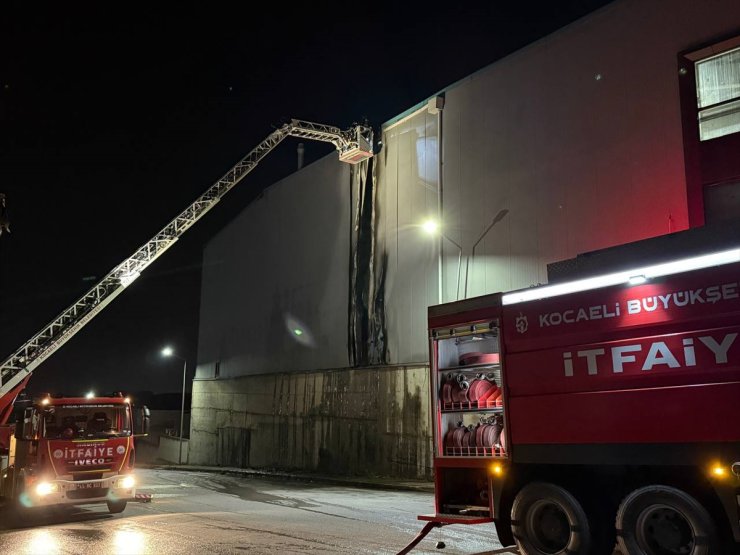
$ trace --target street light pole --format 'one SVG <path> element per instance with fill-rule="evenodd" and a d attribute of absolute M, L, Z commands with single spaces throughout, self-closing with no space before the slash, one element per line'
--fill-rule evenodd
<path fill-rule="evenodd" d="M 186 378 L 187 364 L 187 360 L 183 358 L 183 370 L 182 389 L 181 412 L 180 423 L 179 452 L 178 463 L 182 465 L 183 430 L 184 426 L 184 417 L 185 395 Z"/>
<path fill-rule="evenodd" d="M 166 347 L 162 349 L 161 354 L 166 357 L 172 357 L 183 361 L 182 391 L 180 423 L 179 444 L 179 450 L 178 463 L 182 465 L 182 451 L 183 445 L 184 423 L 184 418 L 185 396 L 187 364 L 187 359 L 174 354 L 174 350 L 170 347 Z"/>
<path fill-rule="evenodd" d="M 457 278 L 456 285 L 456 299 L 454 300 L 459 300 L 460 279 L 461 273 L 461 262 L 463 250 L 461 246 L 456 242 L 444 234 L 441 234 L 441 237 L 445 238 L 451 243 L 458 248 L 459 252 L 458 259 Z"/>
<path fill-rule="evenodd" d="M 495 225 L 508 214 L 509 210 L 507 209 L 501 209 L 495 217 L 492 222 L 480 236 L 474 245 L 472 249 L 472 253 L 466 260 L 466 274 L 464 290 L 464 298 L 467 299 L 468 281 L 468 276 L 471 264 L 471 260 L 474 259 L 475 254 L 475 250 L 478 245 L 493 227 Z"/>

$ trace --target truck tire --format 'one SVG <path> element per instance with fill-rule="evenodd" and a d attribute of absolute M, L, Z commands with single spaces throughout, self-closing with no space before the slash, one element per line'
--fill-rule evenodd
<path fill-rule="evenodd" d="M 12 486 L 8 488 L 10 495 L 5 509 L 7 513 L 7 522 L 10 527 L 15 528 L 21 528 L 28 527 L 33 525 L 32 518 L 35 514 L 28 501 L 28 496 L 24 493 L 25 487 L 23 480 L 13 474 L 13 469 L 11 469 L 8 475 L 11 481 L 16 481 Z"/>
<path fill-rule="evenodd" d="M 120 513 L 124 511 L 127 505 L 127 501 L 107 501 L 107 505 L 108 509 L 111 514 L 115 514 Z"/>
<path fill-rule="evenodd" d="M 628 495 L 622 502 L 617 513 L 616 525 L 619 548 L 623 551 L 632 555 L 712 555 L 716 553 L 718 540 L 716 528 L 707 510 L 694 498 L 681 490 L 668 486 L 652 485 L 637 489 Z"/>
<path fill-rule="evenodd" d="M 557 485 L 549 483 L 531 483 L 524 487 L 517 495 L 513 503 L 511 516 L 513 533 L 517 546 L 524 555 L 586 555 L 590 553 L 591 545 L 591 531 L 586 513 L 577 499 L 565 489 Z"/>

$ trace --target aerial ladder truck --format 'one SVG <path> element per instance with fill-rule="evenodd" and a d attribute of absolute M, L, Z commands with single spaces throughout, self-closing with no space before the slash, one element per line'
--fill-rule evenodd
<path fill-rule="evenodd" d="M 345 129 L 293 119 L 274 131 L 153 237 L 113 269 L 81 297 L 44 327 L 0 364 L 0 497 L 28 507 L 58 504 L 107 503 L 111 512 L 122 512 L 127 500 L 135 497 L 133 412 L 128 398 L 118 394 L 95 398 L 45 396 L 35 401 L 20 395 L 37 367 L 52 355 L 116 298 L 150 265 L 211 209 L 267 155 L 289 136 L 330 143 L 335 147 L 342 162 L 356 164 L 373 156 L 373 130 L 362 124 Z"/>

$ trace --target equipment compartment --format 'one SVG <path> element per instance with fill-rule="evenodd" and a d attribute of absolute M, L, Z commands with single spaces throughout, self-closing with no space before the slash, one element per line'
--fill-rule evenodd
<path fill-rule="evenodd" d="M 451 457 L 506 457 L 506 440 L 504 432 L 504 398 L 497 322 L 486 322 L 449 329 L 433 330 L 431 336 L 432 343 L 435 404 L 438 415 L 437 420 L 436 440 L 438 456 Z"/>

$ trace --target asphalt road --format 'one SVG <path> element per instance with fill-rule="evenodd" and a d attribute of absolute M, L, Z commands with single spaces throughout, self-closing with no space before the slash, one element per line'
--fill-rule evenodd
<path fill-rule="evenodd" d="M 433 511 L 433 495 L 428 493 L 384 491 L 239 477 L 199 472 L 163 470 L 139 470 L 140 492 L 153 493 L 152 503 L 130 503 L 123 514 L 109 515 L 105 506 L 92 505 L 71 511 L 43 511 L 25 522 L 21 528 L 13 528 L 4 516 L 0 514 L 0 553 L 43 554 L 186 554 L 190 553 L 311 554 L 335 553 L 354 554 L 397 553 L 422 527 L 415 515 Z M 473 526 L 453 526 L 433 531 L 412 553 L 464 554 L 485 553 L 500 549 L 492 524 Z M 439 539 L 447 543 L 444 550 L 434 549 Z"/>

